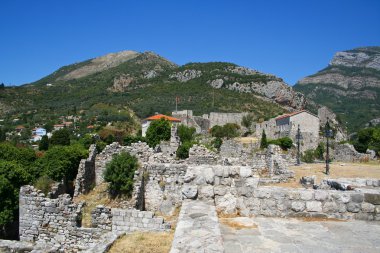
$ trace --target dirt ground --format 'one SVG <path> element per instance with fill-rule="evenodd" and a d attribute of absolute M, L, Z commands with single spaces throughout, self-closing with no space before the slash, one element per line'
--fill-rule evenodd
<path fill-rule="evenodd" d="M 380 162 L 376 161 L 369 163 L 344 163 L 334 162 L 330 164 L 330 175 L 327 176 L 325 173 L 325 163 L 307 164 L 301 164 L 301 166 L 290 166 L 289 169 L 295 171 L 295 180 L 286 183 L 274 184 L 273 185 L 277 186 L 297 188 L 303 188 L 299 181 L 302 176 L 309 176 L 316 175 L 316 184 L 319 184 L 322 179 L 331 178 L 380 178 Z"/>

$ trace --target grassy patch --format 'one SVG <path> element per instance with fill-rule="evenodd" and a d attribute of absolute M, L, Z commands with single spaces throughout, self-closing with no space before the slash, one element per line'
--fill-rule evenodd
<path fill-rule="evenodd" d="M 174 231 L 169 232 L 136 232 L 131 234 L 127 234 L 122 237 L 115 242 L 109 251 L 109 253 L 153 253 L 166 253 L 170 251 L 171 246 L 174 236 Z"/>

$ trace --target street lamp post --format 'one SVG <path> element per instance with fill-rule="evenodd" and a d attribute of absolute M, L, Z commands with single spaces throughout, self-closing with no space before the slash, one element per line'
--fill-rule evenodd
<path fill-rule="evenodd" d="M 302 137 L 300 129 L 300 125 L 298 125 L 298 128 L 296 136 L 297 144 L 297 161 L 296 165 L 299 166 L 300 164 L 300 142 L 303 137 Z"/>
<path fill-rule="evenodd" d="M 329 175 L 330 171 L 330 167 L 329 164 L 330 160 L 329 149 L 329 137 L 330 139 L 333 135 L 333 133 L 330 127 L 329 120 L 329 118 L 327 118 L 327 121 L 325 127 L 326 146 L 326 175 Z"/>

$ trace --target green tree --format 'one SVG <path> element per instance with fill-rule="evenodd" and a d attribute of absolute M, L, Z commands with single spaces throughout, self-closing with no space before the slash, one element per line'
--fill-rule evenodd
<path fill-rule="evenodd" d="M 18 148 L 9 143 L 0 143 L 0 160 L 7 161 L 13 161 L 18 163 L 24 166 L 28 166 L 32 164 L 36 159 L 35 151 L 30 148 Z"/>
<path fill-rule="evenodd" d="M 6 224 L 11 222 L 17 219 L 18 215 L 18 202 L 19 188 L 23 185 L 27 184 L 31 182 L 32 178 L 25 168 L 16 162 L 0 161 L 0 230 L 2 230 Z"/>
<path fill-rule="evenodd" d="M 59 145 L 66 146 L 70 145 L 70 132 L 68 129 L 64 128 L 59 130 L 58 130 L 54 132 L 51 138 L 50 143 L 53 145 Z"/>
<path fill-rule="evenodd" d="M 260 144 L 260 148 L 263 149 L 268 147 L 268 143 L 266 135 L 265 130 L 263 130 Z"/>
<path fill-rule="evenodd" d="M 106 169 L 104 173 L 104 178 L 106 182 L 109 182 L 109 188 L 110 194 L 114 197 L 118 195 L 125 195 L 129 197 L 131 196 L 133 189 L 133 181 L 135 170 L 138 169 L 138 162 L 136 157 L 132 156 L 129 153 L 123 152 L 114 156 L 111 162 L 107 164 Z"/>
<path fill-rule="evenodd" d="M 45 136 L 42 136 L 42 138 L 39 144 L 39 149 L 40 151 L 44 151 L 48 150 L 49 146 L 49 141 L 47 135 L 43 135 Z"/>
<path fill-rule="evenodd" d="M 301 156 L 301 160 L 304 162 L 309 163 L 313 163 L 315 158 L 314 155 L 314 153 L 315 155 L 314 150 L 310 149 L 311 150 L 306 150 Z"/>
<path fill-rule="evenodd" d="M 223 140 L 221 138 L 217 137 L 213 140 L 212 140 L 211 144 L 214 145 L 212 146 L 218 150 L 220 150 L 221 144 L 222 146 Z"/>
<path fill-rule="evenodd" d="M 189 142 L 193 140 L 196 129 L 194 127 L 190 127 L 183 125 L 179 125 L 177 129 L 177 133 L 182 143 L 187 142 Z"/>
<path fill-rule="evenodd" d="M 75 179 L 80 161 L 82 159 L 87 158 L 88 152 L 83 146 L 76 144 L 78 145 L 64 146 L 54 146 L 49 149 L 42 158 L 38 159 L 32 169 L 35 179 L 43 175 L 46 175 L 50 178 L 56 181 L 60 181 L 63 179 L 67 182 L 73 181 Z"/>
<path fill-rule="evenodd" d="M 154 147 L 159 144 L 162 140 L 170 140 L 171 132 L 171 126 L 169 121 L 162 118 L 160 120 L 152 121 L 149 126 L 146 133 L 146 138 L 147 142 L 150 147 Z"/>
<path fill-rule="evenodd" d="M 6 131 L 2 128 L 0 126 L 0 142 L 2 142 L 6 140 Z"/>
<path fill-rule="evenodd" d="M 240 126 L 236 124 L 232 123 L 228 123 L 223 126 L 219 126 L 217 125 L 211 128 L 211 135 L 214 137 L 221 138 L 225 138 L 229 139 L 231 138 L 238 137 L 239 136 L 239 132 Z"/>

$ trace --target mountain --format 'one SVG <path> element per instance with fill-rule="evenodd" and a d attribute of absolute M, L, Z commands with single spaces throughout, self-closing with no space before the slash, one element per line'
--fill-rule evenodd
<path fill-rule="evenodd" d="M 152 52 L 139 53 L 132 51 L 123 51 L 62 67 L 53 73 L 35 82 L 17 87 L 6 87 L 0 94 L 0 117 L 21 114 L 28 114 L 31 121 L 69 114 L 68 110 L 83 111 L 92 116 L 102 113 L 99 108 L 110 107 L 117 111 L 124 109 L 132 111 L 141 119 L 157 112 L 169 113 L 175 109 L 176 96 L 179 98 L 178 109 L 192 109 L 197 116 L 211 111 L 228 112 L 250 111 L 258 118 L 266 119 L 285 112 L 303 108 L 305 104 L 305 97 L 300 93 L 296 92 L 279 78 L 273 75 L 266 74 L 230 63 L 219 62 L 199 63 L 191 63 L 179 66 Z"/>
<path fill-rule="evenodd" d="M 318 72 L 299 81 L 293 88 L 297 91 L 304 93 L 306 98 L 318 104 L 327 106 L 335 112 L 338 118 L 347 128 L 349 132 L 353 132 L 357 130 L 373 119 L 380 118 L 380 47 L 364 47 L 346 51 L 337 52 L 326 68 Z"/>

